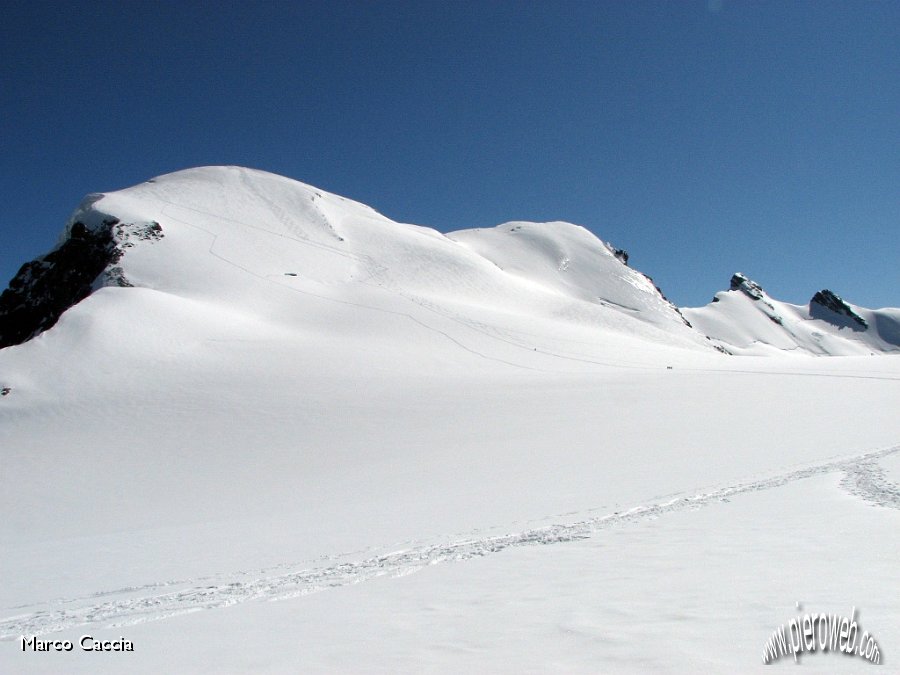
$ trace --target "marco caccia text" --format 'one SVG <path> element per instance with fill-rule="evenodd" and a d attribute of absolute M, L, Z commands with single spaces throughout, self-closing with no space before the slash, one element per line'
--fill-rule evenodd
<path fill-rule="evenodd" d="M 72 652 L 76 646 L 82 651 L 89 652 L 117 652 L 134 651 L 134 646 L 132 642 L 122 637 L 115 639 L 96 639 L 90 635 L 83 635 L 77 641 L 65 640 L 41 640 L 34 636 L 21 636 L 21 650 L 39 652 Z"/>

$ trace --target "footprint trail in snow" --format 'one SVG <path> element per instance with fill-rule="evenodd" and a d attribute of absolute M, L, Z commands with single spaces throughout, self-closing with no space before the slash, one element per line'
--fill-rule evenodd
<path fill-rule="evenodd" d="M 900 509 L 900 487 L 889 481 L 877 461 L 900 450 L 900 445 L 863 454 L 850 458 L 822 463 L 768 478 L 740 483 L 696 494 L 687 494 L 666 500 L 566 523 L 553 524 L 500 535 L 466 537 L 447 542 L 418 544 L 409 548 L 354 561 L 347 561 L 316 568 L 299 565 L 213 576 L 191 581 L 174 581 L 100 592 L 85 597 L 52 601 L 47 609 L 23 613 L 30 607 L 18 607 L 18 614 L 0 619 L 0 640 L 11 640 L 23 635 L 40 635 L 92 624 L 113 627 L 125 626 L 201 610 L 219 608 L 253 600 L 280 600 L 301 596 L 335 587 L 346 586 L 382 576 L 402 576 L 427 566 L 482 557 L 513 547 L 555 544 L 585 539 L 609 527 L 645 520 L 688 509 L 694 509 L 747 493 L 766 490 L 815 476 L 842 471 L 841 488 L 873 505 Z M 167 592 L 160 590 L 174 587 L 181 588 Z"/>

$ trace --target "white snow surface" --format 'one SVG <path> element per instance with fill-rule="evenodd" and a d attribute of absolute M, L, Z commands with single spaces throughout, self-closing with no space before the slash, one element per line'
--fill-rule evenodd
<path fill-rule="evenodd" d="M 771 301 L 794 335 L 762 334 L 751 299 L 729 291 L 706 310 L 684 310 L 693 330 L 643 275 L 621 264 L 607 245 L 576 225 L 519 223 L 442 235 L 428 228 L 394 223 L 368 207 L 279 176 L 233 167 L 209 167 L 164 176 L 127 190 L 88 197 L 72 218 L 94 227 L 110 216 L 136 223 L 160 222 L 165 237 L 129 246 L 119 264 L 134 288 L 103 287 L 64 314 L 54 329 L 0 354 L 0 468 L 0 672 L 535 672 L 747 672 L 760 668 L 764 643 L 775 629 L 802 611 L 850 614 L 876 638 L 889 670 L 898 663 L 900 557 L 900 358 L 867 356 L 892 346 L 826 332 L 791 306 Z M 83 635 L 132 640 L 134 653 L 23 653 L 20 635 L 76 641 Z M 813 672 L 853 672 L 869 667 L 861 658 L 815 652 L 800 661 Z M 898 311 L 855 308 L 873 326 Z M 799 352 L 860 354 L 839 358 L 798 358 Z M 713 343 L 752 355 L 726 356 Z"/>

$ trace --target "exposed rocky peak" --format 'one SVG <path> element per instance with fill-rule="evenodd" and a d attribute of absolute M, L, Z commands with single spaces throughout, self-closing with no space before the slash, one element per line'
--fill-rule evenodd
<path fill-rule="evenodd" d="M 712 303 L 702 308 L 686 308 L 682 311 L 696 328 L 715 342 L 737 353 L 768 355 L 775 350 L 800 354 L 848 356 L 900 353 L 900 308 L 869 309 L 852 305 L 827 289 L 816 292 L 806 307 L 774 299 L 745 275 L 738 273 L 732 277 L 729 291 L 717 293 Z"/>
<path fill-rule="evenodd" d="M 810 301 L 810 313 L 813 317 L 828 319 L 827 315 L 823 315 L 822 309 L 828 310 L 840 317 L 843 317 L 854 322 L 861 328 L 867 328 L 868 324 L 866 320 L 860 316 L 839 296 L 826 288 L 817 292 Z"/>
<path fill-rule="evenodd" d="M 66 238 L 55 250 L 23 265 L 0 297 L 0 348 L 21 344 L 55 325 L 65 311 L 85 298 L 99 286 L 131 286 L 118 262 L 136 240 L 156 240 L 162 237 L 162 228 L 158 223 L 126 224 L 110 217 L 94 228 L 89 228 L 82 222 L 76 221 L 67 229 Z"/>
<path fill-rule="evenodd" d="M 745 275 L 741 273 L 736 273 L 731 277 L 730 284 L 730 291 L 739 290 L 753 300 L 763 300 L 765 293 L 760 285 L 750 279 Z"/>
<path fill-rule="evenodd" d="M 741 292 L 755 302 L 758 302 L 761 310 L 770 320 L 779 325 L 783 325 L 783 318 L 777 313 L 773 304 L 768 300 L 764 290 L 759 284 L 752 280 L 742 273 L 734 273 L 730 281 L 730 290 Z"/>

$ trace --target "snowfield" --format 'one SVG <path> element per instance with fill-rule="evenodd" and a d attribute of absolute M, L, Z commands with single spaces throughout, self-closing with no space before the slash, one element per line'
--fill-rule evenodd
<path fill-rule="evenodd" d="M 888 670 L 900 663 L 900 405 L 899 310 L 852 308 L 868 326 L 824 313 L 731 290 L 707 308 L 679 311 L 643 276 L 585 229 L 566 223 L 516 223 L 443 235 L 425 227 L 394 223 L 368 207 L 279 176 L 233 167 L 210 167 L 171 174 L 120 192 L 89 196 L 75 213 L 60 244 L 79 221 L 94 231 L 110 220 L 161 227 L 161 238 L 128 241 L 115 274 L 97 280 L 97 290 L 30 342 L 0 350 L 0 413 L 0 672 L 278 672 L 748 672 L 762 667 L 763 648 L 772 631 L 804 611 L 850 614 L 876 639 Z M 800 656 L 805 672 L 856 672 L 870 666 L 858 656 L 817 652 Z M 84 653 L 77 643 L 82 636 L 131 641 L 134 652 Z M 22 636 L 74 642 L 71 652 L 22 651 Z"/>

